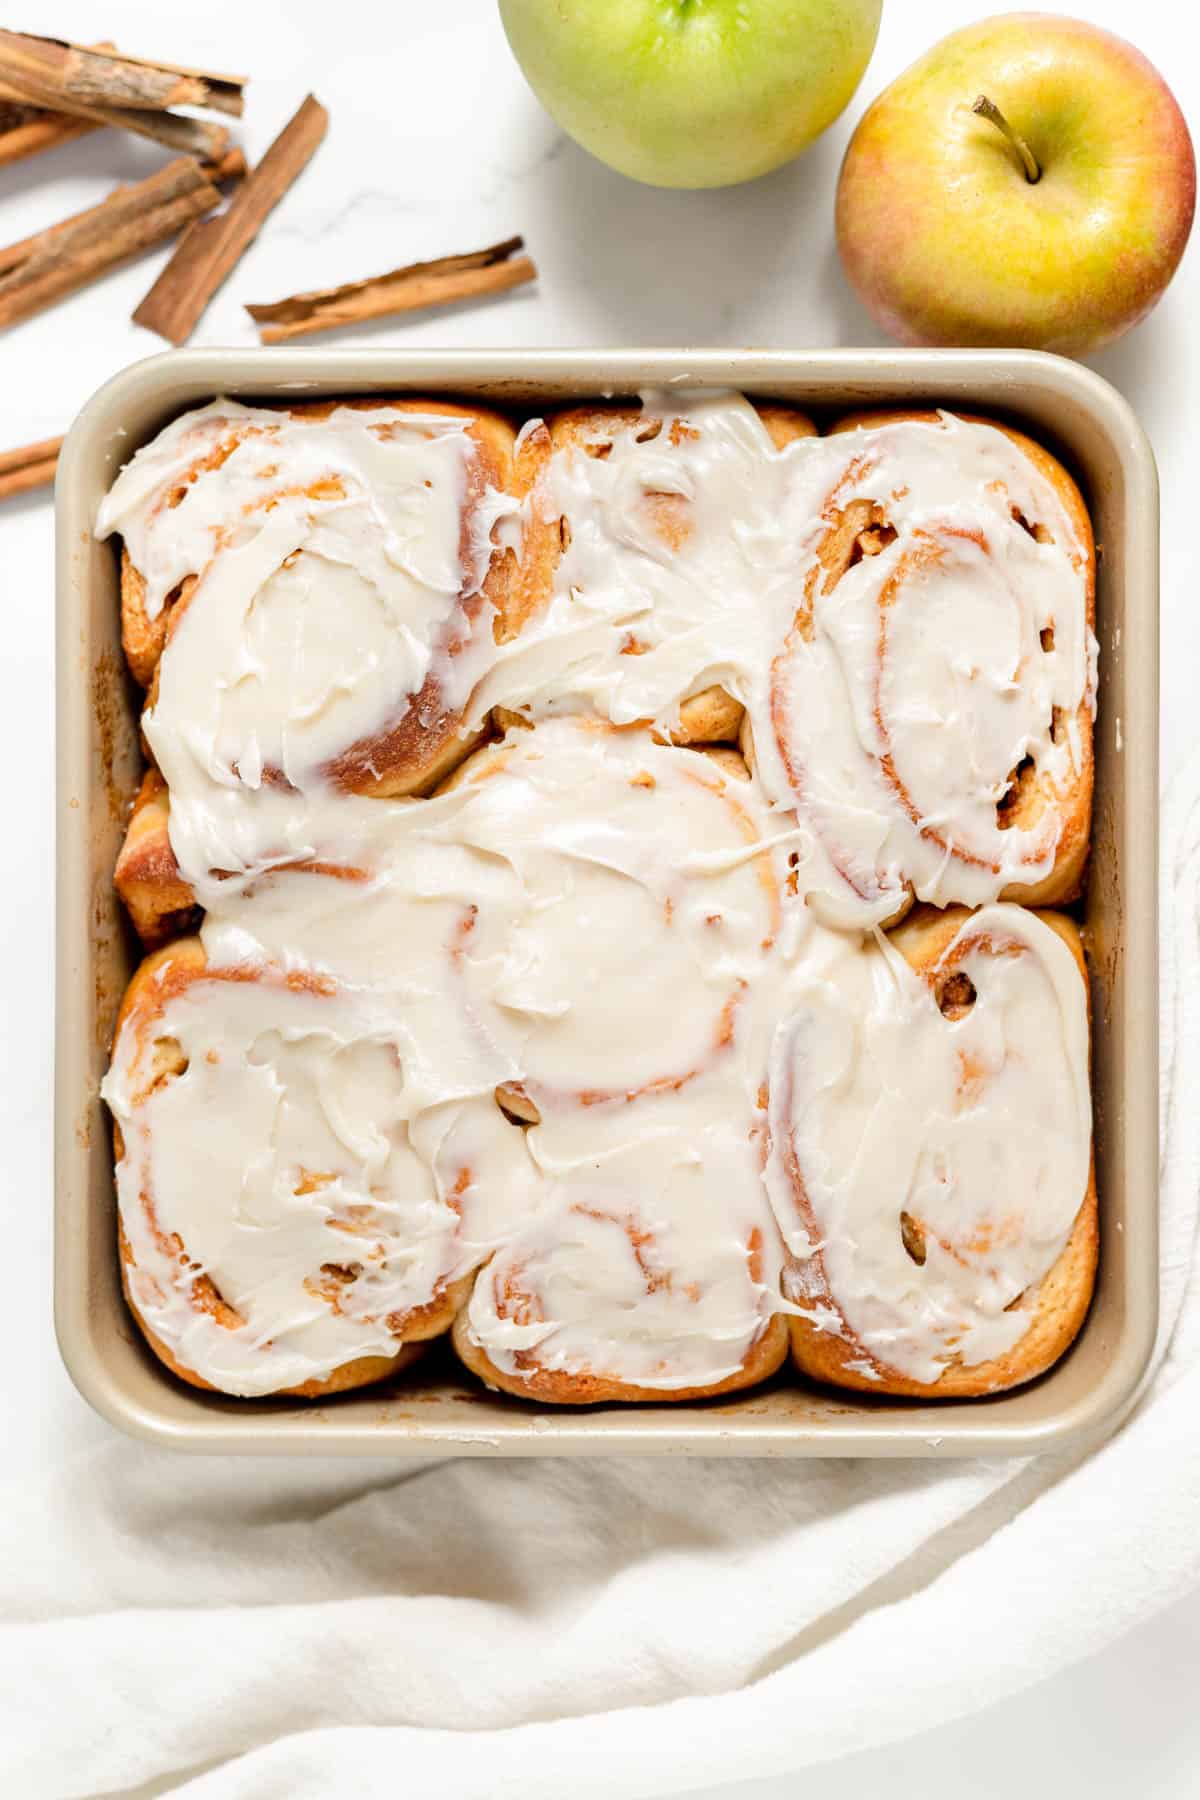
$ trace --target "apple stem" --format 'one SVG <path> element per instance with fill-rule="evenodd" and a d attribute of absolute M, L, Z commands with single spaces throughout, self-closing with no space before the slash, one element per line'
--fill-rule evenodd
<path fill-rule="evenodd" d="M 974 113 L 984 118 L 999 129 L 1015 150 L 1021 162 L 1026 179 L 1031 184 L 1039 181 L 1042 171 L 1027 141 L 1016 132 L 1000 109 L 986 95 L 979 95 L 971 108 Z"/>

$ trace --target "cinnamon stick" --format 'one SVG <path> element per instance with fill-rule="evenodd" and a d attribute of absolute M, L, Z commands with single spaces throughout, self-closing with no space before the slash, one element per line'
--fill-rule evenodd
<path fill-rule="evenodd" d="M 265 220 L 304 169 L 327 132 L 329 114 L 311 94 L 249 173 L 223 214 L 194 223 L 185 234 L 168 263 L 133 314 L 133 320 L 178 345 L 187 339 L 214 294 L 258 233 Z"/>
<path fill-rule="evenodd" d="M 0 29 L 0 101 L 35 106 L 135 132 L 183 153 L 216 160 L 223 154 L 230 141 L 225 127 L 171 113 L 163 96 L 172 94 L 177 102 L 209 107 L 226 113 L 241 111 L 241 79 L 147 64 L 106 50 L 91 50 L 58 41 Z M 206 96 L 181 101 L 182 95 Z"/>
<path fill-rule="evenodd" d="M 0 99 L 0 167 L 55 147 L 99 128 L 97 124 L 74 116 L 19 102 L 14 98 Z M 117 47 L 109 41 L 104 40 L 89 48 L 101 53 L 113 53 Z"/>
<path fill-rule="evenodd" d="M 201 166 L 203 172 L 214 185 L 226 185 L 243 180 L 248 172 L 248 165 L 243 151 L 240 146 L 232 146 L 217 161 L 202 161 Z"/>
<path fill-rule="evenodd" d="M 103 201 L 44 229 L 40 232 L 0 250 L 0 275 L 25 262 L 32 255 L 66 234 L 78 232 L 88 220 L 103 221 L 106 227 L 113 217 L 113 204 L 118 196 L 131 190 L 117 189 Z M 215 186 L 227 185 L 244 177 L 247 167 L 244 155 L 239 146 L 228 151 L 219 162 L 198 164 L 203 175 Z M 138 192 L 144 184 L 138 184 Z"/>
<path fill-rule="evenodd" d="M 238 116 L 243 113 L 245 77 L 218 74 L 122 53 L 110 44 L 84 46 L 53 38 L 0 29 L 0 65 L 5 79 L 40 104 L 54 108 L 71 101 L 158 111 L 182 104 Z"/>
<path fill-rule="evenodd" d="M 36 108 L 0 102 L 0 167 L 55 147 L 97 128 L 89 121 Z"/>
<path fill-rule="evenodd" d="M 58 458 L 64 439 L 58 437 L 0 454 L 0 500 L 53 482 Z"/>
<path fill-rule="evenodd" d="M 104 202 L 0 252 L 0 329 L 10 326 L 69 294 L 133 256 L 177 233 L 182 227 L 219 204 L 220 194 L 203 167 L 190 157 L 179 158 L 143 181 L 116 189 Z"/>
<path fill-rule="evenodd" d="M 247 310 L 259 325 L 263 343 L 278 342 L 376 318 L 497 293 L 536 279 L 537 271 L 531 258 L 514 254 L 523 248 L 523 238 L 516 236 L 480 250 L 407 265 L 386 274 L 334 288 L 299 294 L 274 303 L 247 305 Z"/>

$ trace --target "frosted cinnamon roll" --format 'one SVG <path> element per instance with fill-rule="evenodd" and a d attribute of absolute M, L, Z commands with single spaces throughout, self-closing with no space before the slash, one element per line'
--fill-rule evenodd
<path fill-rule="evenodd" d="M 490 1386 L 521 1397 L 553 1403 L 684 1400 L 730 1392 L 758 1383 L 776 1370 L 787 1356 L 788 1326 L 777 1310 L 778 1236 L 764 1203 L 760 1154 L 749 1111 L 730 1110 L 731 1094 L 717 1081 L 639 1101 L 617 1113 L 561 1104 L 543 1114 L 528 1136 L 549 1190 L 535 1217 L 522 1223 L 482 1270 L 453 1329 L 453 1341 L 464 1363 Z"/>
<path fill-rule="evenodd" d="M 182 878 L 206 901 L 211 881 L 278 863 L 329 856 L 347 815 L 336 804 L 349 796 L 401 795 L 430 786 L 471 747 L 463 711 L 498 642 L 518 628 L 510 577 L 514 558 L 513 431 L 499 416 L 430 399 L 311 404 L 284 410 L 220 401 L 178 419 L 130 461 L 101 508 L 96 534 L 121 533 L 123 635 L 131 668 L 150 691 L 143 723 L 146 742 L 171 792 L 169 837 Z"/>
<path fill-rule="evenodd" d="M 281 1393 L 313 1398 L 376 1380 L 408 1365 L 426 1340 L 447 1330 L 477 1260 L 462 1221 L 482 1162 L 494 1168 L 511 1135 L 489 1108 L 451 1106 L 413 1117 L 407 1103 L 401 1060 L 386 1006 L 318 971 L 267 964 L 212 965 L 200 940 L 190 937 L 159 951 L 140 966 L 124 999 L 103 1094 L 114 1118 L 122 1277 L 129 1304 L 152 1349 L 182 1380 L 241 1397 Z"/>
<path fill-rule="evenodd" d="M 563 1097 L 589 1107 L 683 1087 L 724 1057 L 737 1067 L 754 1040 L 754 991 L 767 969 L 780 919 L 781 855 L 736 751 L 697 752 L 659 744 L 646 729 L 621 729 L 587 718 L 548 720 L 480 750 L 455 774 L 441 804 L 454 809 L 444 832 L 474 850 L 473 880 L 465 881 L 453 965 L 462 1003 L 503 1058 L 511 1082 L 541 1110 Z"/>
<path fill-rule="evenodd" d="M 770 670 L 769 721 L 755 710 L 749 728 L 763 777 L 793 799 L 815 842 L 797 883 L 833 924 L 884 922 L 901 914 L 912 898 L 978 904 L 1001 896 L 1033 904 L 1060 903 L 1079 892 L 1089 837 L 1095 688 L 1094 555 L 1088 515 L 1073 481 L 1048 452 L 1008 427 L 942 414 L 861 414 L 843 421 L 823 444 L 825 484 L 795 617 Z"/>
<path fill-rule="evenodd" d="M 1092 1169 L 1087 987 L 1078 933 L 1067 918 L 1000 903 L 976 911 L 919 909 L 891 936 L 861 949 L 847 938 L 823 935 L 808 966 L 799 971 L 771 1051 L 768 1186 L 790 1258 L 782 1291 L 795 1308 L 791 1340 L 796 1363 L 810 1377 L 881 1393 L 939 1396 L 988 1394 L 1034 1378 L 1064 1352 L 1087 1314 L 1097 1260 L 1097 1203 Z"/>
<path fill-rule="evenodd" d="M 638 406 L 599 403 L 574 408 L 528 424 L 520 439 L 528 502 L 520 581 L 522 615 L 533 624 L 526 638 L 502 658 L 486 691 L 501 704 L 533 714 L 591 706 L 617 724 L 645 722 L 678 744 L 737 741 L 747 689 L 740 674 L 764 601 L 746 544 L 768 524 L 773 501 L 772 454 L 817 433 L 811 419 L 794 409 L 727 394 L 691 394 L 683 404 L 669 393 L 652 393 Z"/>

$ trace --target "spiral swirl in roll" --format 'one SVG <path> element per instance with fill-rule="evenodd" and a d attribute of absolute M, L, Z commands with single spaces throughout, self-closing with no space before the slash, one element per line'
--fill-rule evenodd
<path fill-rule="evenodd" d="M 465 1364 L 491 1385 L 522 1397 L 579 1404 L 618 1400 L 677 1400 L 738 1390 L 770 1375 L 787 1356 L 787 1327 L 777 1308 L 778 1253 L 773 1225 L 764 1210 L 757 1144 L 737 1114 L 721 1117 L 729 1093 L 708 1082 L 707 1106 L 683 1102 L 677 1093 L 639 1102 L 622 1117 L 543 1115 L 534 1152 L 547 1184 L 536 1216 L 521 1223 L 481 1271 L 454 1328 L 454 1343 Z"/>

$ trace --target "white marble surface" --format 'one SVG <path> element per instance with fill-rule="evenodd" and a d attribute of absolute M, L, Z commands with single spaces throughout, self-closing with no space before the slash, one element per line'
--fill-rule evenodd
<path fill-rule="evenodd" d="M 7 23 L 86 39 L 108 34 L 132 51 L 252 72 L 245 145 L 256 156 L 310 87 L 332 110 L 329 140 L 202 320 L 195 344 L 253 344 L 243 301 L 268 300 L 523 231 L 542 272 L 539 285 L 483 305 L 327 337 L 326 343 L 525 345 L 699 344 L 803 347 L 880 341 L 840 277 L 832 236 L 832 189 L 841 150 L 863 103 L 935 36 L 990 8 L 939 0 L 887 0 L 878 52 L 848 116 L 798 164 L 739 191 L 678 195 L 635 187 L 590 161 L 550 125 L 513 67 L 490 0 L 339 0 L 209 0 L 204 8 L 166 9 L 138 0 L 59 0 L 51 9 L 24 5 Z M 4 1229 L 13 1267 L 1 1325 L 9 1374 L 0 1414 L 8 1472 L 56 1467 L 107 1429 L 74 1394 L 56 1358 L 50 1324 L 52 763 L 52 519 L 46 496 L 6 503 L 0 516 L 0 553 L 7 614 L 0 714 L 0 765 L 9 771 L 2 910 L 9 1026 L 0 1044 L 8 1173 Z M 851 1758 L 831 1774 L 845 1800 L 875 1794 L 888 1777 L 905 1794 L 1000 1796 L 1041 1769 L 1050 1785 L 1115 1797 L 1136 1767 L 1138 1792 L 1157 1798 L 1194 1793 L 1200 1734 L 1192 1678 L 1200 1646 L 1200 1596 L 1185 1596 L 1170 1613 L 1085 1666 L 968 1723 L 932 1731 L 898 1749 Z M 1159 453 L 1163 487 L 1163 775 L 1168 780 L 1193 740 L 1200 627 L 1200 552 L 1193 519 L 1200 460 L 1195 424 L 1200 387 L 1200 252 L 1194 247 L 1165 303 L 1142 328 L 1095 362 L 1137 406 Z M 127 321 L 163 254 L 128 268 L 0 339 L 4 448 L 60 431 L 104 377 L 161 345 Z M 104 134 L 0 173 L 4 242 L 24 236 L 156 165 L 155 148 Z M 1200 118 L 1198 28 L 1172 0 L 1147 0 L 1134 11 L 1111 0 L 1078 0 L 1073 10 L 1132 35 L 1169 76 L 1194 125 Z M 791 1787 L 756 1783 L 723 1795 L 775 1800 Z"/>

